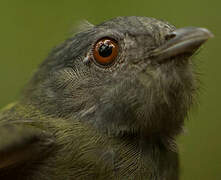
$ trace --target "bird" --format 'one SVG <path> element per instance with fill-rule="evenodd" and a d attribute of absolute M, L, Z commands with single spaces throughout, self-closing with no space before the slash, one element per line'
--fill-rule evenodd
<path fill-rule="evenodd" d="M 153 18 L 137 16 L 127 16 L 123 17 L 116 17 L 97 25 L 86 22 L 68 39 L 53 49 L 42 63 L 24 88 L 19 99 L 2 109 L 0 113 L 0 179 L 9 180 L 94 180 L 127 180 L 179 180 L 179 154 L 175 138 L 183 132 L 185 120 L 188 116 L 190 109 L 197 101 L 197 94 L 199 87 L 199 81 L 195 66 L 194 56 L 202 46 L 213 35 L 207 28 L 191 27 L 177 28 L 166 21 Z"/>

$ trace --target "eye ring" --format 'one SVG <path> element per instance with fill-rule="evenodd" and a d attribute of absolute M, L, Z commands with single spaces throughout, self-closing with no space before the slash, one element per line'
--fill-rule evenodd
<path fill-rule="evenodd" d="M 94 46 L 93 53 L 94 58 L 96 62 L 97 63 L 101 65 L 106 66 L 112 64 L 115 60 L 118 55 L 119 49 L 119 47 L 117 41 L 111 38 L 106 37 L 97 41 Z"/>

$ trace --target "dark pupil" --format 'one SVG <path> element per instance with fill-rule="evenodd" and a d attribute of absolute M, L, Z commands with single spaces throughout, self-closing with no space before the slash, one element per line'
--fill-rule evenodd
<path fill-rule="evenodd" d="M 112 53 L 112 46 L 108 44 L 102 44 L 99 48 L 99 55 L 103 57 L 107 57 L 111 55 Z"/>

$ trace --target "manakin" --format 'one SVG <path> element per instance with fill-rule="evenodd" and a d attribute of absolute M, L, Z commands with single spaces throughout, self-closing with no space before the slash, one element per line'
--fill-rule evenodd
<path fill-rule="evenodd" d="M 205 28 L 190 27 L 177 29 L 169 23 L 152 18 L 132 16 L 134 17 L 119 17 L 95 26 L 88 23 L 83 29 L 54 49 L 40 66 L 38 70 L 25 88 L 22 96 L 19 101 L 3 109 L 0 114 L 0 180 L 7 180 L 85 180 L 105 180 L 109 179 L 118 180 L 175 180 L 179 179 L 179 162 L 175 139 L 182 132 L 184 121 L 188 114 L 189 110 L 195 99 L 198 85 L 193 63 L 192 56 L 203 43 L 214 35 Z"/>

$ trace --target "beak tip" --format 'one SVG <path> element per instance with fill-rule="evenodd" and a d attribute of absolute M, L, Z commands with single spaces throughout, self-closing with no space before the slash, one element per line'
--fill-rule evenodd
<path fill-rule="evenodd" d="M 214 34 L 212 32 L 205 28 L 199 28 L 199 30 L 205 34 L 206 37 L 207 35 L 208 39 L 210 38 L 214 38 Z"/>

